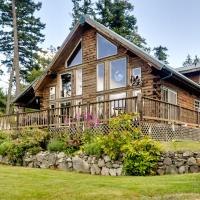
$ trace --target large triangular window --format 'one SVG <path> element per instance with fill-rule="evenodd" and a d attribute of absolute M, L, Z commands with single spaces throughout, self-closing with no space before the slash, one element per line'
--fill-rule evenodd
<path fill-rule="evenodd" d="M 82 64 L 82 46 L 80 41 L 77 47 L 76 47 L 71 55 L 67 61 L 66 65 L 68 66 L 66 67 L 71 67 L 77 65 Z"/>
<path fill-rule="evenodd" d="M 97 58 L 99 59 L 107 57 L 114 55 L 118 54 L 117 53 L 117 46 L 112 43 L 105 38 L 101 35 L 97 33 Z"/>

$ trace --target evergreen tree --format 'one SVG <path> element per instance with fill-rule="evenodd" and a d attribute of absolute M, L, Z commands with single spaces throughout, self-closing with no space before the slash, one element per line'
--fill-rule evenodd
<path fill-rule="evenodd" d="M 169 50 L 167 48 L 160 45 L 161 46 L 156 47 L 153 49 L 154 53 L 154 55 L 158 60 L 162 61 L 166 64 L 168 64 L 167 58 L 168 56 L 166 52 Z"/>
<path fill-rule="evenodd" d="M 200 59 L 196 54 L 195 57 L 193 61 L 193 65 L 195 65 L 196 66 L 199 62 L 200 64 Z"/>
<path fill-rule="evenodd" d="M 183 63 L 183 66 L 186 67 L 191 66 L 193 63 L 193 61 L 190 55 L 191 54 L 188 54 L 186 59 Z"/>
<path fill-rule="evenodd" d="M 140 36 L 138 32 L 138 28 L 136 24 L 137 22 L 136 18 L 133 14 L 134 7 L 129 1 L 119 0 L 110 1 L 108 0 L 99 0 L 96 4 L 96 8 L 98 16 L 97 20 L 102 24 L 108 27 L 114 31 L 132 42 L 145 50 L 147 50 L 146 43 L 145 39 Z"/>
<path fill-rule="evenodd" d="M 39 43 L 44 41 L 44 35 L 40 32 L 44 29 L 45 25 L 39 20 L 41 19 L 34 16 L 35 11 L 39 11 L 41 8 L 41 3 L 36 3 L 32 0 L 15 0 L 16 18 L 17 33 L 18 43 L 17 41 L 18 47 L 19 61 L 20 73 L 25 80 L 27 77 L 27 72 L 32 70 L 34 67 L 38 68 L 37 54 L 41 49 L 38 47 Z M 6 57 L 0 61 L 8 68 L 13 65 L 14 45 L 13 23 L 12 6 L 13 0 L 0 0 L 0 52 Z"/>
<path fill-rule="evenodd" d="M 0 116 L 2 112 L 3 114 L 5 112 L 6 104 L 6 96 L 3 91 L 1 87 L 0 90 Z"/>
<path fill-rule="evenodd" d="M 72 0 L 73 5 L 72 14 L 73 22 L 72 20 L 72 25 L 70 29 L 72 29 L 78 21 L 82 15 L 87 15 L 91 17 L 95 17 L 95 13 L 93 9 L 93 2 L 92 4 L 91 0 Z"/>

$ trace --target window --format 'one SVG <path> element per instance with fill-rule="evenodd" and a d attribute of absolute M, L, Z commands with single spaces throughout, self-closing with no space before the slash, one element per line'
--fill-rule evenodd
<path fill-rule="evenodd" d="M 104 72 L 105 74 L 104 69 L 104 64 L 98 64 L 97 67 L 97 91 L 103 91 L 104 89 Z"/>
<path fill-rule="evenodd" d="M 76 95 L 82 95 L 82 69 L 77 69 L 76 72 Z"/>
<path fill-rule="evenodd" d="M 51 100 L 55 100 L 56 96 L 56 88 L 54 87 L 50 87 L 49 92 L 49 99 Z"/>
<path fill-rule="evenodd" d="M 99 103 L 97 103 L 97 114 L 98 118 L 101 118 L 99 119 L 103 118 L 104 110 L 104 103 L 101 101 L 104 101 L 104 96 L 98 96 L 97 98 L 97 102 L 101 102 Z"/>
<path fill-rule="evenodd" d="M 200 100 L 195 100 L 195 105 L 194 106 L 196 111 L 200 112 Z"/>
<path fill-rule="evenodd" d="M 117 53 L 117 46 L 112 43 L 99 34 L 97 34 L 97 58 L 99 59 L 107 57 L 114 55 L 118 54 Z"/>
<path fill-rule="evenodd" d="M 166 87 L 163 87 L 162 90 L 162 100 L 169 103 L 173 104 L 177 104 L 177 92 Z"/>
<path fill-rule="evenodd" d="M 110 102 L 110 115 L 113 116 L 117 116 L 118 114 L 123 112 L 126 108 L 126 101 L 124 100 L 118 100 L 116 99 L 121 99 L 126 98 L 126 94 L 125 92 L 123 93 L 111 94 L 110 96 L 110 100 L 114 100 Z"/>
<path fill-rule="evenodd" d="M 71 67 L 77 65 L 82 64 L 82 47 L 81 42 L 80 42 L 71 55 L 67 61 L 66 64 L 67 67 Z"/>
<path fill-rule="evenodd" d="M 140 95 L 141 93 L 141 89 L 135 89 L 137 90 L 133 90 L 133 97 L 137 97 L 139 93 Z"/>
<path fill-rule="evenodd" d="M 127 65 L 126 62 L 126 58 L 122 58 L 122 59 L 115 60 L 110 62 L 110 89 L 118 88 L 123 87 L 127 86 L 126 85 L 126 69 Z"/>
<path fill-rule="evenodd" d="M 71 97 L 72 84 L 71 83 L 71 73 L 67 73 L 62 75 L 61 76 L 61 97 Z"/>

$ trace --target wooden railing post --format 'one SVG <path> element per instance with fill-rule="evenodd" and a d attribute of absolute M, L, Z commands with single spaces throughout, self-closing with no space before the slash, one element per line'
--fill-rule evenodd
<path fill-rule="evenodd" d="M 140 119 L 142 122 L 143 118 L 143 98 L 141 94 L 138 94 L 137 99 L 137 112 L 138 112 L 140 116 Z"/>
<path fill-rule="evenodd" d="M 50 109 L 48 107 L 47 112 L 47 126 L 49 130 L 50 127 Z"/>
<path fill-rule="evenodd" d="M 19 116 L 20 114 L 17 110 L 16 117 L 16 129 L 19 130 Z"/>

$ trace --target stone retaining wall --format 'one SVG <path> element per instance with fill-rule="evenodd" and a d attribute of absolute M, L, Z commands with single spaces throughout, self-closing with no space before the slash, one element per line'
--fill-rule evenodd
<path fill-rule="evenodd" d="M 48 168 L 66 170 L 71 171 L 75 171 L 85 173 L 89 173 L 93 175 L 116 176 L 124 175 L 122 174 L 123 163 L 122 160 L 116 161 L 111 160 L 108 156 L 103 156 L 102 158 L 98 158 L 94 156 L 90 156 L 82 155 L 72 157 L 68 156 L 63 153 L 57 153 L 41 152 L 36 155 L 32 155 L 28 154 L 24 157 L 23 166 L 35 168 Z M 178 174 L 200 172 L 200 152 L 170 152 L 168 153 L 163 153 L 158 164 L 157 175 L 171 174 Z M 0 156 L 0 163 L 5 164 L 10 164 L 8 158 Z"/>

